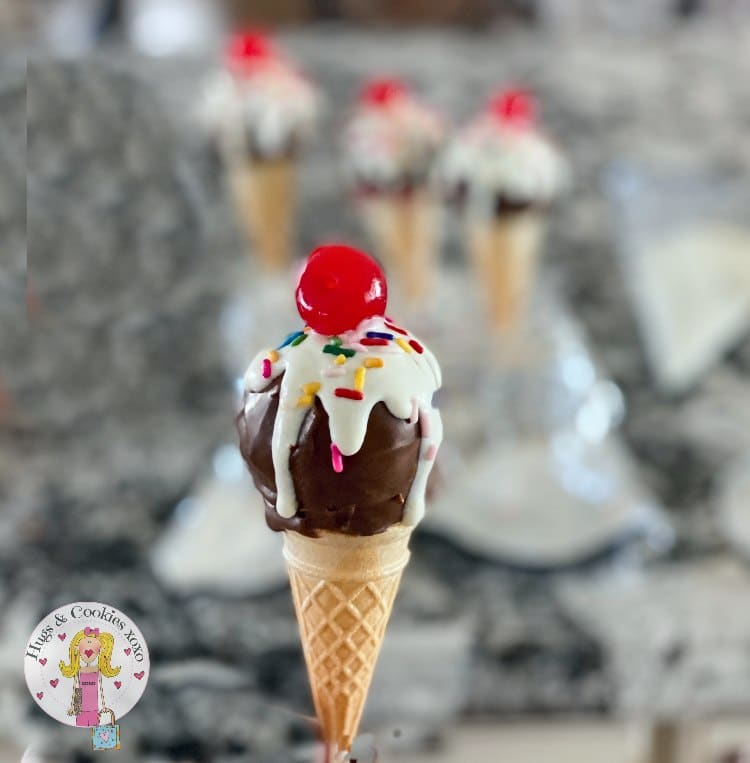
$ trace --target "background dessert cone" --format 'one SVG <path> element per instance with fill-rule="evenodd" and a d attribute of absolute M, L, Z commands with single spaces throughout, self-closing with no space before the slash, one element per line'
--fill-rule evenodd
<path fill-rule="evenodd" d="M 430 293 L 433 277 L 437 208 L 430 194 L 423 189 L 406 194 L 375 194 L 362 202 L 361 207 L 364 221 L 376 250 L 389 271 L 395 275 L 400 290 L 410 303 L 419 303 Z"/>
<path fill-rule="evenodd" d="M 230 175 L 231 190 L 239 221 L 248 239 L 252 244 L 262 264 L 269 270 L 282 270 L 290 261 L 294 197 L 295 167 L 292 159 L 274 159 L 248 160 L 232 168 Z"/>
<path fill-rule="evenodd" d="M 397 524 L 383 533 L 371 536 L 354 536 L 325 532 L 315 539 L 290 531 L 286 532 L 284 550 L 312 693 L 324 739 L 334 755 L 349 751 L 356 734 L 403 570 L 409 559 L 408 543 L 412 528 Z"/>
<path fill-rule="evenodd" d="M 536 211 L 527 210 L 499 215 L 485 221 L 471 220 L 468 224 L 468 244 L 478 279 L 484 292 L 486 308 L 491 325 L 501 331 L 513 331 L 523 321 L 535 284 L 544 226 L 544 216 Z"/>

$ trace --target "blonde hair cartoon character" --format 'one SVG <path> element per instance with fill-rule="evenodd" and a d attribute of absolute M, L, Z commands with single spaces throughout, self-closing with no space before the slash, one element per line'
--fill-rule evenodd
<path fill-rule="evenodd" d="M 110 633 L 94 628 L 86 627 L 71 638 L 69 649 L 69 662 L 60 661 L 59 666 L 61 674 L 66 678 L 73 678 L 73 696 L 68 715 L 76 715 L 76 726 L 96 726 L 99 722 L 99 712 L 106 709 L 103 687 L 103 678 L 113 678 L 120 673 L 121 667 L 113 667 L 111 663 L 114 646 L 114 636 Z"/>

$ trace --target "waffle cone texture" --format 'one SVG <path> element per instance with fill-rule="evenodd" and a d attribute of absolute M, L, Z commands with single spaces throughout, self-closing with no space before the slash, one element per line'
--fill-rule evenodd
<path fill-rule="evenodd" d="M 512 212 L 487 221 L 470 221 L 468 236 L 471 255 L 481 287 L 484 291 L 486 308 L 491 325 L 501 331 L 512 331 L 523 321 L 535 284 L 545 219 L 537 211 Z"/>
<path fill-rule="evenodd" d="M 287 266 L 291 258 L 292 225 L 294 210 L 295 165 L 292 159 L 241 161 L 231 171 L 230 179 L 233 197 L 239 221 L 246 235 L 251 242 L 264 268 L 271 271 L 279 271 Z"/>
<path fill-rule="evenodd" d="M 403 571 L 409 559 L 408 543 L 412 527 L 393 526 L 383 533 L 372 536 L 351 536 L 335 533 L 323 533 L 317 539 L 285 531 L 284 550 L 298 623 L 315 706 L 325 742 L 338 753 L 349 751 L 357 732 L 374 671 Z"/>
<path fill-rule="evenodd" d="M 432 285 L 435 253 L 436 247 L 437 207 L 426 190 L 417 190 L 408 195 L 394 194 L 382 194 L 366 200 L 360 205 L 365 224 L 377 252 L 388 268 L 399 280 L 399 285 L 407 299 L 415 303 L 423 301 L 429 293 Z"/>

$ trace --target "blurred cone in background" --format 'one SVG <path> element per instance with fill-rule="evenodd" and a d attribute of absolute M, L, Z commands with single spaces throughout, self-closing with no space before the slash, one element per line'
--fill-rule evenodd
<path fill-rule="evenodd" d="M 403 570 L 409 559 L 408 544 L 412 527 L 395 526 L 383 533 L 371 536 L 356 536 L 322 532 L 320 537 L 311 538 L 292 531 L 284 533 L 284 550 L 312 693 L 324 740 L 330 749 L 329 761 L 340 761 L 342 754 L 349 752 L 357 731 Z"/>
<path fill-rule="evenodd" d="M 281 54 L 266 36 L 254 30 L 239 30 L 230 37 L 225 51 L 225 70 L 211 82 L 202 103 L 201 118 L 216 144 L 224 164 L 237 220 L 255 255 L 265 269 L 280 272 L 291 262 L 293 248 L 295 183 L 299 150 L 313 131 L 319 111 L 319 95 L 313 83 Z"/>
<path fill-rule="evenodd" d="M 483 112 L 456 135 L 440 161 L 439 176 L 448 197 L 460 201 L 465 208 L 465 244 L 468 256 L 474 265 L 490 325 L 503 334 L 516 332 L 524 321 L 535 288 L 548 206 L 561 190 L 567 178 L 567 165 L 553 144 L 537 129 L 536 102 L 532 95 L 518 87 L 501 92 L 492 98 Z"/>
<path fill-rule="evenodd" d="M 394 278 L 395 291 L 413 305 L 422 303 L 431 292 L 438 242 L 439 211 L 428 182 L 436 154 L 444 139 L 445 127 L 439 115 L 415 96 L 403 81 L 381 76 L 365 83 L 343 136 L 344 158 L 360 217 L 376 252 Z"/>
<path fill-rule="evenodd" d="M 543 214 L 534 210 L 503 212 L 486 220 L 473 220 L 468 223 L 467 238 L 471 258 L 484 294 L 485 305 L 490 323 L 495 328 L 504 333 L 513 331 L 522 322 L 535 287 L 545 223 Z"/>
<path fill-rule="evenodd" d="M 438 211 L 430 193 L 423 189 L 405 193 L 390 193 L 373 194 L 359 200 L 358 207 L 369 236 L 389 272 L 394 274 L 397 287 L 411 304 L 421 303 L 430 292 L 434 276 L 437 241 Z"/>
<path fill-rule="evenodd" d="M 284 269 L 291 259 L 295 190 L 295 167 L 293 159 L 281 159 L 272 160 L 247 160 L 229 169 L 229 183 L 237 216 L 244 232 L 259 257 L 261 263 L 267 270 L 278 271 Z"/>

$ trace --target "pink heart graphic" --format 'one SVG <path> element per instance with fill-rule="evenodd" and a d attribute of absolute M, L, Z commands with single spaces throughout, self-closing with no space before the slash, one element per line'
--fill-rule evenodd
<path fill-rule="evenodd" d="M 58 638 L 62 641 L 63 641 L 66 639 L 67 635 L 66 633 L 61 633 L 63 634 L 58 634 Z"/>
<path fill-rule="evenodd" d="M 117 689 L 120 689 L 122 685 L 122 682 L 120 681 L 115 681 L 114 684 Z"/>
<path fill-rule="evenodd" d="M 142 672 L 134 673 L 135 678 L 139 680 L 143 679 L 144 675 L 145 675 L 145 671 L 140 671 Z"/>
<path fill-rule="evenodd" d="M 60 679 L 54 679 L 49 682 L 52 687 L 55 688 L 57 687 L 59 680 Z"/>
<path fill-rule="evenodd" d="M 84 651 L 85 655 L 90 658 L 93 653 L 93 650 L 91 649 L 87 649 L 85 650 Z"/>
<path fill-rule="evenodd" d="M 125 655 L 130 655 L 131 651 L 131 648 L 125 648 L 124 651 Z"/>
<path fill-rule="evenodd" d="M 100 731 L 99 735 L 101 740 L 105 743 L 109 741 L 109 731 Z"/>
<path fill-rule="evenodd" d="M 47 661 L 47 658 L 41 658 L 40 657 L 39 662 L 42 666 L 46 665 Z"/>
<path fill-rule="evenodd" d="M 40 700 L 43 698 L 44 694 L 44 692 L 38 692 L 36 695 L 39 700 Z"/>

